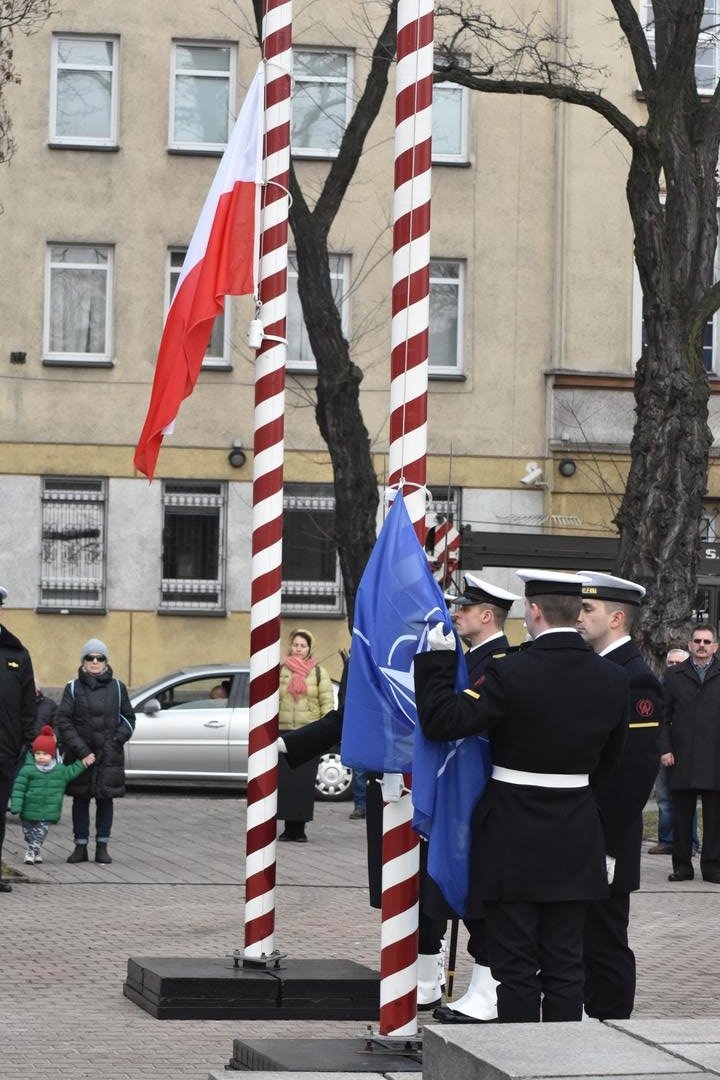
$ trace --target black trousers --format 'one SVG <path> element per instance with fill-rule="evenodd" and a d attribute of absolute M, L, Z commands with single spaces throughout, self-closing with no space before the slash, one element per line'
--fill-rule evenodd
<path fill-rule="evenodd" d="M 0 856 L 1 858 L 6 826 L 6 809 L 9 802 L 14 780 L 13 775 L 0 773 Z"/>
<path fill-rule="evenodd" d="M 630 897 L 628 893 L 612 895 L 607 899 L 588 902 L 586 908 L 583 957 L 585 974 L 584 1003 L 586 1013 L 591 1017 L 603 1020 L 629 1018 L 633 1010 L 636 982 L 636 967 L 634 954 L 628 943 L 628 932 Z"/>
<path fill-rule="evenodd" d="M 584 978 L 582 956 L 585 903 L 580 901 L 554 902 L 486 901 L 485 906 L 487 941 L 492 976 L 500 983 L 498 990 L 498 1021 L 504 1023 L 578 1021 L 582 1018 Z"/>
<path fill-rule="evenodd" d="M 696 809 L 698 794 L 701 798 L 703 818 L 703 830 L 700 863 L 702 877 L 720 883 L 720 791 L 703 789 L 699 790 L 672 790 L 673 818 L 673 870 L 677 873 L 692 874 L 692 819 Z"/>

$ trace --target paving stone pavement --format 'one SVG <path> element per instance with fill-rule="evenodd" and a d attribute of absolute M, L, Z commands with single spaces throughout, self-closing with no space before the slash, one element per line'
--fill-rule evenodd
<path fill-rule="evenodd" d="M 244 800 L 233 794 L 136 791 L 116 804 L 111 866 L 65 863 L 72 846 L 69 806 L 60 825 L 51 827 L 41 867 L 24 867 L 22 837 L 17 819 L 8 815 L 5 861 L 28 877 L 0 900 L 2 975 L 0 982 L 0 1072 L 4 1080 L 203 1080 L 211 1070 L 221 1072 L 231 1055 L 234 1037 L 361 1037 L 366 1027 L 356 1022 L 282 1021 L 157 1021 L 122 996 L 128 956 L 223 956 L 243 946 Z M 352 804 L 317 804 L 308 845 L 278 844 L 276 946 L 294 957 L 348 957 L 377 968 L 379 952 L 379 916 L 367 904 L 364 822 L 348 820 Z M 635 1018 L 719 1017 L 720 936 L 717 932 L 720 887 L 698 882 L 668 884 L 669 858 L 643 855 L 643 890 L 633 898 L 632 940 L 638 956 L 639 978 Z M 462 927 L 456 987 L 465 989 L 470 967 Z"/>

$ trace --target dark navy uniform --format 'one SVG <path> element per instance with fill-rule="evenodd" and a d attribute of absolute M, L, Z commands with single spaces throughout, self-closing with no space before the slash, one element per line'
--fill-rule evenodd
<path fill-rule="evenodd" d="M 466 664 L 468 673 L 468 687 L 473 688 L 481 680 L 488 665 L 493 660 L 502 659 L 511 647 L 505 635 L 501 634 L 467 651 L 465 655 Z"/>
<path fill-rule="evenodd" d="M 643 810 L 651 793 L 657 773 L 659 758 L 659 725 L 662 715 L 662 688 L 633 641 L 627 641 L 603 654 L 607 660 L 622 667 L 629 677 L 631 705 L 625 750 L 619 767 L 601 783 L 594 785 L 594 791 L 603 821 L 607 853 L 617 859 L 609 899 L 587 905 L 584 940 L 585 989 L 584 994 L 585 1010 L 588 1015 L 600 1019 L 625 1019 L 631 1015 L 634 1002 L 636 977 L 634 955 L 628 943 L 629 894 L 640 887 L 640 866 L 643 829 Z"/>
<path fill-rule="evenodd" d="M 498 1004 L 501 1021 L 539 1020 L 541 991 L 544 1020 L 580 1019 L 582 979 L 582 929 L 584 902 L 608 896 L 604 839 L 596 802 L 587 781 L 571 787 L 509 782 L 491 778 L 474 814 L 468 918 L 484 909 L 488 925 L 492 975 L 500 981 Z M 557 773 L 574 778 L 591 773 L 598 784 L 620 762 L 626 736 L 629 704 L 627 675 L 596 656 L 576 632 L 559 630 L 542 634 L 525 649 L 488 666 L 481 689 L 454 694 L 455 657 L 453 652 L 419 654 L 415 660 L 416 699 L 421 726 L 427 737 L 441 742 L 487 731 L 494 766 L 509 770 L 508 776 L 533 772 L 544 780 Z"/>

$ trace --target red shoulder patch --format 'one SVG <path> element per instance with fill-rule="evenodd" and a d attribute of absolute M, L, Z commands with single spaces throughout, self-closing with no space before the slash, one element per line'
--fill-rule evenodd
<path fill-rule="evenodd" d="M 653 716 L 655 711 L 654 702 L 648 698 L 642 698 L 637 700 L 635 707 L 636 713 L 644 718 L 649 718 Z"/>

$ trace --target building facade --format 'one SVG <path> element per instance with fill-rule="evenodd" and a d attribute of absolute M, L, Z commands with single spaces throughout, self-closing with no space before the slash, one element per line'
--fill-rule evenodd
<path fill-rule="evenodd" d="M 133 686 L 187 663 L 249 657 L 253 354 L 244 339 L 253 308 L 249 298 L 232 298 L 215 326 L 196 391 L 185 403 L 151 485 L 133 469 L 133 451 L 145 414 L 163 321 L 189 240 L 232 124 L 259 58 L 249 2 L 199 6 L 189 0 L 160 0 L 141 9 L 122 0 L 97 0 L 54 15 L 39 34 L 16 38 L 15 59 L 23 83 L 6 89 L 17 143 L 16 158 L 0 173 L 0 380 L 0 580 L 9 590 L 7 622 L 30 647 L 42 683 L 57 687 L 73 674 L 82 642 L 93 635 L 108 642 L 117 672 Z M 642 332 L 624 187 L 628 160 L 621 139 L 590 111 L 540 100 L 473 94 L 448 85 L 436 87 L 434 112 L 428 480 L 433 497 L 428 524 L 451 513 L 457 526 L 492 532 L 576 532 L 609 537 L 627 465 L 633 417 L 632 378 Z M 334 501 L 330 460 L 314 421 L 314 361 L 302 323 L 291 251 L 289 291 L 283 594 L 283 629 L 306 625 L 318 636 L 317 656 L 337 675 L 348 632 L 333 534 Z M 394 97 L 392 84 L 330 237 L 331 269 L 353 357 L 365 372 L 361 400 L 381 487 L 387 473 Z M 312 202 L 362 88 L 385 5 L 323 6 L 299 0 L 295 10 L 292 151 L 301 186 Z M 629 55 L 618 46 L 618 28 L 584 5 L 543 4 L 549 18 L 564 10 L 568 30 L 590 62 L 606 69 L 609 96 L 639 119 L 643 112 Z M 716 336 L 712 322 L 707 333 L 707 364 L 714 373 Z M 484 572 L 512 588 L 511 573 L 503 568 Z M 535 0 L 512 5 L 525 15 L 539 6 Z M 713 540 L 714 507 L 708 500 L 708 537 Z"/>

